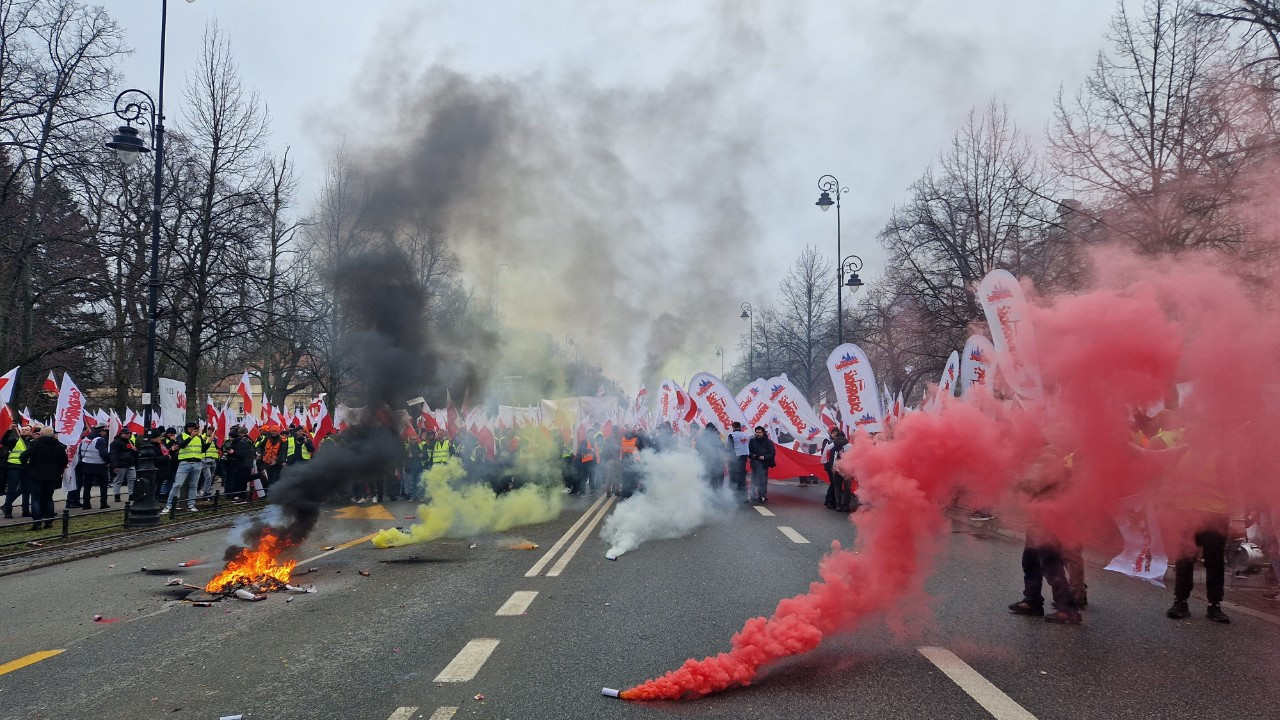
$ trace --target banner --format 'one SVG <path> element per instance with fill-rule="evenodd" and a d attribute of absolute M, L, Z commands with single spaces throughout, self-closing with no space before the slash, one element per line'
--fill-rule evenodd
<path fill-rule="evenodd" d="M 809 403 L 784 374 L 768 380 L 769 391 L 768 401 L 775 413 L 783 429 L 797 440 L 804 442 L 814 442 L 819 438 L 824 438 L 828 435 Z"/>
<path fill-rule="evenodd" d="M 54 420 L 54 431 L 60 441 L 66 446 L 76 446 L 80 440 L 84 427 L 84 408 L 85 400 L 83 395 L 68 374 L 64 374 L 63 382 L 60 388 Z"/>
<path fill-rule="evenodd" d="M 181 430 L 186 421 L 187 402 L 185 384 L 184 382 L 162 377 L 158 379 L 159 399 L 159 418 L 162 426 L 175 428 Z"/>
<path fill-rule="evenodd" d="M 768 470 L 768 479 L 777 480 L 814 476 L 830 483 L 822 458 L 791 449 L 779 443 L 775 443 L 775 467 Z"/>
<path fill-rule="evenodd" d="M 990 272 L 979 284 L 978 293 L 993 338 L 995 350 L 1004 376 L 1020 400 L 1038 402 L 1043 398 L 1042 383 L 1037 364 L 1035 338 L 1027 310 L 1027 305 L 1022 289 L 1012 274 L 1005 270 L 998 269 Z"/>
<path fill-rule="evenodd" d="M 942 408 L 946 400 L 955 396 L 955 389 L 959 379 L 960 367 L 960 354 L 956 351 L 952 351 L 945 365 L 935 393 L 924 406 L 926 412 L 936 412 Z"/>
<path fill-rule="evenodd" d="M 746 418 L 736 400 L 722 380 L 706 372 L 696 373 L 690 380 L 689 385 L 692 399 L 707 421 L 712 422 L 723 435 L 731 432 L 733 422 L 741 423 L 745 428 Z"/>
<path fill-rule="evenodd" d="M 995 350 L 990 340 L 981 335 L 972 335 L 967 339 L 960 361 L 960 383 L 959 391 L 962 397 L 975 389 L 990 396 L 993 390 L 994 376 Z"/>
<path fill-rule="evenodd" d="M 1136 495 L 1119 500 L 1113 508 L 1113 515 L 1124 541 L 1124 549 L 1104 568 L 1143 580 L 1161 587 L 1165 587 L 1163 579 L 1168 566 L 1168 557 L 1162 542 L 1155 514 L 1151 505 L 1144 496 Z"/>
<path fill-rule="evenodd" d="M 678 383 L 671 379 L 667 379 L 662 382 L 659 390 L 655 421 L 659 424 L 666 422 L 676 423 L 681 419 L 683 410 L 681 403 L 684 394 Z"/>
<path fill-rule="evenodd" d="M 884 431 L 884 416 L 873 371 L 865 353 L 856 344 L 846 343 L 835 348 L 827 360 L 827 365 L 835 391 L 837 404 L 840 410 L 843 431 L 850 436 L 858 429 L 876 433 Z"/>

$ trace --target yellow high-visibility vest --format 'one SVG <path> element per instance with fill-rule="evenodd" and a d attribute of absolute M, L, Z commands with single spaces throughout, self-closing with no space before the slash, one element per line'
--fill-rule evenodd
<path fill-rule="evenodd" d="M 179 448 L 178 459 L 180 462 L 187 461 L 200 461 L 204 457 L 205 449 L 202 439 L 198 436 L 189 435 L 184 432 L 181 436 L 182 441 L 190 441 L 184 446 Z"/>
<path fill-rule="evenodd" d="M 15 445 L 8 455 L 8 464 L 18 466 L 22 465 L 21 454 L 26 451 L 27 447 L 25 442 L 20 436 Z"/>

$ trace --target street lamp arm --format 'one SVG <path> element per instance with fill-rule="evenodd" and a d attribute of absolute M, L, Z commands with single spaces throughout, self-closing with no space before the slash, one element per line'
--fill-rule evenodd
<path fill-rule="evenodd" d="M 154 134 L 157 119 L 155 102 L 147 92 L 139 89 L 127 89 L 119 94 L 116 98 L 113 105 L 113 113 L 128 124 L 137 123 L 145 125 Z M 134 99 L 137 95 L 142 97 Z M 126 101 L 127 96 L 131 99 Z"/>

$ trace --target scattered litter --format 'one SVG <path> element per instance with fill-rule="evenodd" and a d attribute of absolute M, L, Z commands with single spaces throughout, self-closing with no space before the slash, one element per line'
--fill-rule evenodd
<path fill-rule="evenodd" d="M 248 590 L 242 588 L 236 590 L 234 593 L 235 597 L 247 601 L 259 601 L 267 599 L 267 594 L 256 594 Z"/>
<path fill-rule="evenodd" d="M 167 579 L 164 586 L 175 586 L 182 585 L 182 578 L 172 577 Z"/>
<path fill-rule="evenodd" d="M 618 698 L 620 693 L 619 690 L 611 688 L 605 687 L 602 690 L 602 695 L 607 697 L 611 697 Z"/>
<path fill-rule="evenodd" d="M 92 619 L 96 622 L 98 622 L 102 621 L 103 617 L 103 616 L 99 614 L 95 614 Z"/>
<path fill-rule="evenodd" d="M 469 549 L 475 549 L 479 546 L 475 543 L 471 543 L 469 546 Z"/>
<path fill-rule="evenodd" d="M 290 597 L 287 597 L 285 601 L 287 603 L 291 603 L 294 599 L 291 595 Z"/>
<path fill-rule="evenodd" d="M 482 694 L 475 694 L 474 699 L 478 701 L 484 701 L 486 697 Z"/>
<path fill-rule="evenodd" d="M 110 564 L 107 566 L 109 569 L 117 567 L 116 566 L 116 564 Z"/>
<path fill-rule="evenodd" d="M 244 715 L 240 714 L 233 715 L 221 716 L 218 720 L 243 720 L 243 716 Z"/>
<path fill-rule="evenodd" d="M 141 572 L 148 572 L 148 567 L 144 566 L 143 565 L 140 569 Z"/>
<path fill-rule="evenodd" d="M 30 541 L 26 543 L 30 547 L 36 547 L 34 548 L 44 547 L 44 543 L 35 541 Z"/>
<path fill-rule="evenodd" d="M 309 593 L 315 593 L 316 589 L 314 585 L 304 587 L 302 586 L 297 586 L 290 584 L 286 584 L 285 589 L 287 592 L 304 594 Z"/>
<path fill-rule="evenodd" d="M 203 559 L 197 558 L 187 561 L 178 563 L 178 567 L 182 568 L 193 567 L 203 564 Z"/>
<path fill-rule="evenodd" d="M 527 540 L 520 540 L 522 541 L 517 541 L 505 546 L 509 549 L 518 550 L 534 550 L 539 549 L 540 545 Z"/>
<path fill-rule="evenodd" d="M 168 537 L 167 540 L 171 542 L 175 541 L 179 541 L 189 539 L 188 536 L 176 536 L 172 537 Z"/>
<path fill-rule="evenodd" d="M 120 618 L 108 618 L 101 615 L 94 615 L 94 622 L 104 624 L 108 624 L 118 622 L 122 619 Z"/>
<path fill-rule="evenodd" d="M 359 570 L 358 573 L 359 575 L 367 577 L 370 576 L 370 572 L 366 570 Z"/>
<path fill-rule="evenodd" d="M 1039 674 L 1043 675 L 1047 675 L 1049 673 L 1046 671 L 1041 670 L 1040 672 L 1039 670 Z"/>
<path fill-rule="evenodd" d="M 333 545 L 327 545 L 322 547 L 323 550 L 328 551 L 335 549 Z"/>
<path fill-rule="evenodd" d="M 205 601 L 196 601 L 191 603 L 193 607 L 212 607 L 213 603 Z"/>
<path fill-rule="evenodd" d="M 402 519 L 408 520 L 412 520 L 416 519 L 416 516 L 404 516 L 404 518 Z"/>

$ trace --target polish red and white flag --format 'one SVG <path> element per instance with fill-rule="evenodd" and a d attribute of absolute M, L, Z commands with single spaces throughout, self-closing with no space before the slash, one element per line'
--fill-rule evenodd
<path fill-rule="evenodd" d="M 42 389 L 46 392 L 57 394 L 59 393 L 59 388 L 53 371 L 50 370 L 49 374 L 43 384 Z"/>

